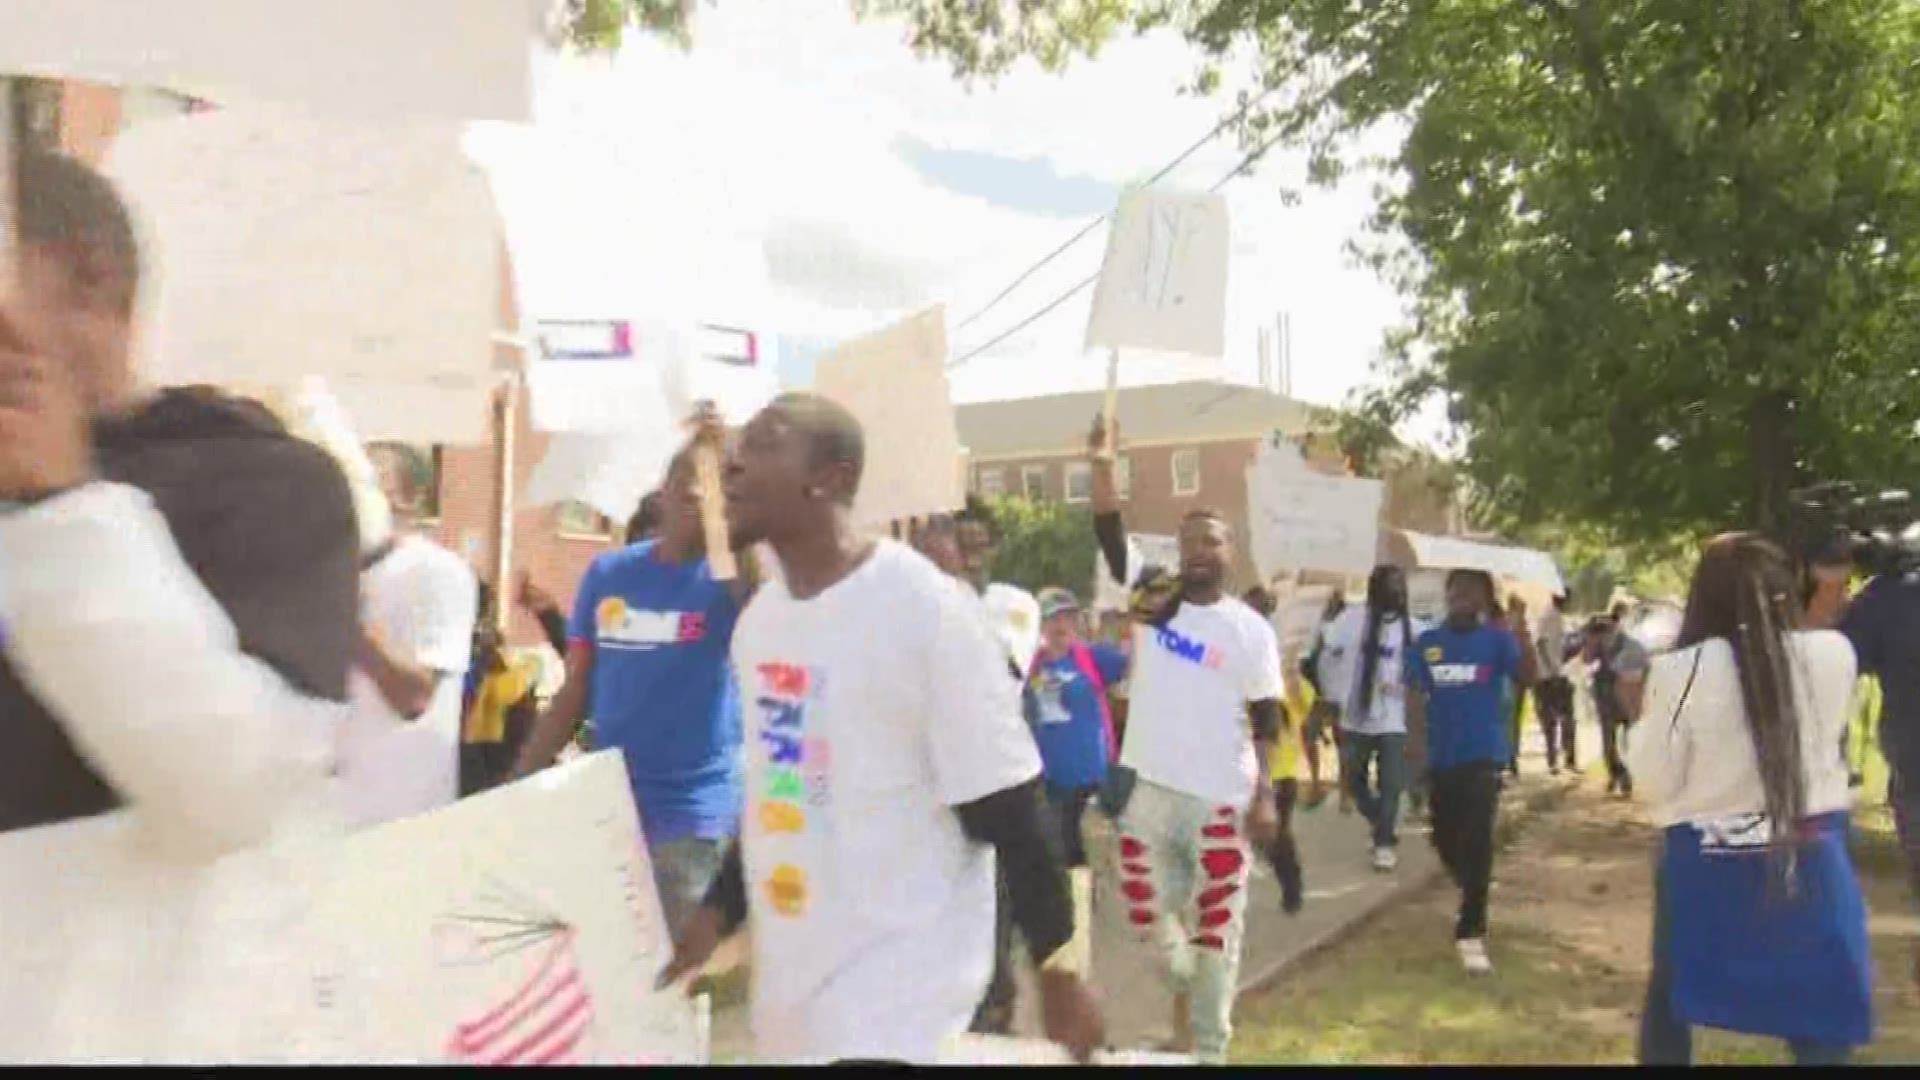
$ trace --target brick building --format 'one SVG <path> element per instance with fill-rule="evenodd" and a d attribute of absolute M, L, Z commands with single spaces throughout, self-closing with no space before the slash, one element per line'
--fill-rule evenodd
<path fill-rule="evenodd" d="M 1209 382 L 1182 382 L 1121 388 L 1117 405 L 1123 450 L 1117 466 L 1128 531 L 1172 536 L 1185 512 L 1207 506 L 1227 516 L 1241 537 L 1249 534 L 1245 473 L 1264 441 L 1277 432 L 1299 445 L 1309 466 L 1332 475 L 1347 475 L 1348 467 L 1329 437 L 1316 433 L 1318 409 L 1263 387 Z M 1105 399 L 1102 390 L 960 405 L 956 410 L 959 436 L 970 458 L 969 490 L 984 496 L 1008 494 L 1073 503 L 1091 502 L 1091 470 L 1084 457 L 1088 432 Z M 1450 499 L 1422 485 L 1410 473 L 1388 476 L 1382 525 L 1389 528 L 1451 533 L 1455 518 Z M 1251 582 L 1257 575 L 1242 544 L 1234 577 Z"/>

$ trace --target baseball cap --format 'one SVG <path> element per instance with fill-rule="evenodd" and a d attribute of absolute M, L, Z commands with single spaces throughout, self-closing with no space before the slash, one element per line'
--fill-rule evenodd
<path fill-rule="evenodd" d="M 1063 588 L 1054 587 L 1042 590 L 1038 598 L 1042 620 L 1051 619 L 1057 615 L 1080 610 L 1079 599 L 1070 591 Z"/>

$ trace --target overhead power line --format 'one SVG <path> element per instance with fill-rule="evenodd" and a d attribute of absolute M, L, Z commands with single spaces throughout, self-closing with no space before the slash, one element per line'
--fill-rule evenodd
<path fill-rule="evenodd" d="M 1048 315 L 1097 282 L 1099 276 L 1097 272 L 1056 297 L 1045 305 L 979 347 L 970 350 L 947 364 L 947 370 L 955 369 L 1000 345 Z M 1246 171 L 1280 141 L 1282 135 L 1275 135 L 1255 147 L 1231 170 L 1212 185 L 1208 190 L 1216 192 L 1226 184 Z"/>
<path fill-rule="evenodd" d="M 1041 269 L 1093 232 L 1112 217 L 1112 211 L 1093 219 L 1057 247 L 1029 266 L 984 305 L 954 325 L 952 329 L 955 333 L 964 329 L 992 310 Z M 1237 123 L 1274 91 L 1268 89 L 1254 96 L 1161 168 L 1146 181 L 1147 186 L 1160 181 L 1210 143 L 1229 127 Z"/>

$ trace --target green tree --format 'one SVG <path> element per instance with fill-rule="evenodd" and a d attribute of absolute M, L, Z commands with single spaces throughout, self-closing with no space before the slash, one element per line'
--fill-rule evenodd
<path fill-rule="evenodd" d="M 988 507 L 1001 536 L 993 570 L 994 578 L 1035 593 L 1050 586 L 1071 589 L 1086 602 L 1093 579 L 1096 553 L 1091 513 L 1085 507 L 1075 507 L 1055 502 L 1035 502 L 1014 496 L 989 500 Z"/>
<path fill-rule="evenodd" d="M 918 51 L 947 58 L 962 77 L 990 76 L 1025 56 L 1057 68 L 1117 33 L 1170 26 L 1197 47 L 1203 88 L 1223 66 L 1251 54 L 1267 92 L 1243 123 L 1244 140 L 1304 145 L 1322 182 L 1360 164 L 1357 138 L 1389 120 L 1409 126 L 1399 150 L 1383 163 L 1370 259 L 1412 299 L 1413 321 L 1387 348 L 1383 388 L 1365 402 L 1377 419 L 1393 420 L 1436 393 L 1461 431 L 1465 471 L 1496 521 L 1595 526 L 1614 539 L 1655 542 L 1738 523 L 1777 524 L 1795 482 L 1828 476 L 1897 483 L 1920 467 L 1920 333 L 1920 4 L 1903 0 L 858 0 L 862 12 L 906 17 Z"/>
<path fill-rule="evenodd" d="M 690 26 L 695 5 L 693 0 L 561 0 L 556 9 L 564 37 L 575 47 L 587 52 L 609 52 L 617 49 L 629 29 L 638 29 L 667 37 L 685 47 L 691 43 Z"/>

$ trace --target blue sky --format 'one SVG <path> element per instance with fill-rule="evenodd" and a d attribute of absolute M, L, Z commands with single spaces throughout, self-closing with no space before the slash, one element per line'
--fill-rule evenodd
<path fill-rule="evenodd" d="M 991 340 L 1098 269 L 1106 233 L 1098 228 L 992 310 L 966 321 L 1023 269 L 1111 206 L 1121 185 L 1152 173 L 1213 126 L 1231 102 L 1183 95 L 1194 61 L 1185 43 L 1164 36 L 1118 42 L 1060 76 L 1023 68 L 969 93 L 939 63 L 915 60 L 898 26 L 853 23 L 844 0 L 786 0 L 702 7 L 691 54 L 640 40 L 612 60 L 566 60 L 544 72 L 535 132 L 484 131 L 474 144 L 539 251 L 529 255 L 528 307 L 536 314 L 602 317 L 692 306 L 716 320 L 818 343 L 868 332 L 928 304 L 946 304 L 954 356 Z M 1226 188 L 1234 225 L 1226 378 L 1252 381 L 1256 331 L 1285 310 L 1292 314 L 1296 397 L 1334 404 L 1366 376 L 1384 329 L 1399 316 L 1396 297 L 1345 252 L 1371 205 L 1366 180 L 1285 205 L 1279 189 L 1302 179 L 1299 160 L 1283 152 Z M 1104 358 L 1082 352 L 1088 298 L 1084 294 L 953 373 L 958 401 L 1092 387 L 1104 380 Z M 1169 186 L 1206 189 L 1241 160 L 1238 145 L 1218 139 L 1167 179 Z M 1156 357 L 1127 357 L 1125 382 L 1161 381 L 1189 370 Z"/>

